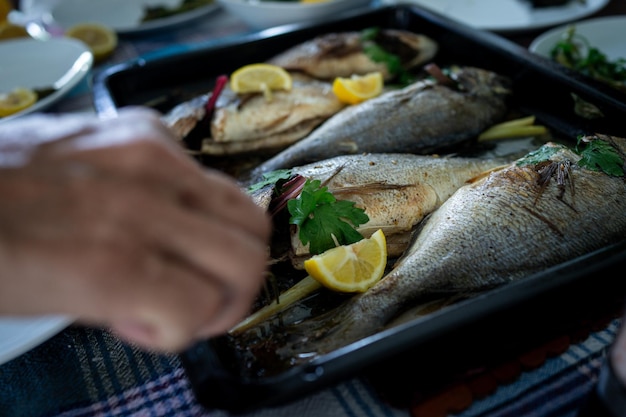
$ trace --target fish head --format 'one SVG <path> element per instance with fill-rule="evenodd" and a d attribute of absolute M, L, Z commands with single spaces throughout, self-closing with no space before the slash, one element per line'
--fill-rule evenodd
<path fill-rule="evenodd" d="M 506 96 L 512 94 L 512 82 L 509 78 L 498 73 L 475 67 L 451 67 L 449 73 L 449 77 L 457 83 L 457 89 L 481 96 L 491 96 L 495 95 Z"/>

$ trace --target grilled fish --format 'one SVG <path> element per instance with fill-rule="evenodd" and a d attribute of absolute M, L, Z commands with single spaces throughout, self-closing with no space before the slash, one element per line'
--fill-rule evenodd
<path fill-rule="evenodd" d="M 428 62 L 435 56 L 438 50 L 438 44 L 432 39 L 423 35 L 401 30 L 389 29 L 368 32 L 372 37 L 363 32 L 345 32 L 325 34 L 295 46 L 271 58 L 268 63 L 280 66 L 290 71 L 299 71 L 319 79 L 331 80 L 337 77 L 349 77 L 353 75 L 362 75 L 379 70 L 387 81 L 397 74 L 390 72 L 386 63 L 374 61 L 366 51 L 368 47 L 372 48 L 381 47 L 387 54 L 392 54 L 399 58 L 401 67 L 406 71 Z"/>
<path fill-rule="evenodd" d="M 250 174 L 251 179 L 257 178 L 264 173 L 283 168 L 288 168 L 344 154 L 354 154 L 366 152 L 377 153 L 386 152 L 428 154 L 474 138 L 486 128 L 502 120 L 507 111 L 506 98 L 510 95 L 509 79 L 492 72 L 472 67 L 463 67 L 450 75 L 456 82 L 456 88 L 440 84 L 431 79 L 419 81 L 399 90 L 391 91 L 357 105 L 348 107 L 331 117 L 309 135 L 257 166 Z"/>
<path fill-rule="evenodd" d="M 303 358 L 325 353 L 373 334 L 381 329 L 395 316 L 411 305 L 430 296 L 479 292 L 517 280 L 611 244 L 626 239 L 626 183 L 623 176 L 613 176 L 578 165 L 581 156 L 564 146 L 548 143 L 538 150 L 551 156 L 541 162 L 524 158 L 459 189 L 434 212 L 421 223 L 414 241 L 388 274 L 366 293 L 354 297 L 328 313 L 274 332 L 289 338 L 274 346 L 284 358 Z M 596 135 L 608 140 L 616 147 L 623 163 L 626 153 L 626 139 Z"/>
<path fill-rule="evenodd" d="M 301 76 L 295 76 L 291 91 L 274 91 L 270 102 L 261 94 L 236 94 L 228 86 L 223 90 L 218 99 L 211 120 L 209 129 L 199 124 L 206 116 L 205 106 L 211 94 L 203 95 L 178 105 L 162 117 L 166 125 L 182 140 L 195 128 L 204 128 L 203 132 L 196 132 L 203 136 L 201 152 L 210 155 L 231 155 L 262 150 L 269 152 L 280 150 L 306 136 L 316 127 L 345 106 L 335 96 L 329 83 Z"/>
<path fill-rule="evenodd" d="M 397 258 L 407 247 L 412 229 L 427 215 L 436 209 L 460 187 L 485 171 L 497 168 L 509 163 L 513 159 L 447 157 L 407 154 L 360 154 L 338 156 L 327 160 L 295 168 L 291 172 L 312 180 L 318 179 L 337 199 L 352 201 L 368 215 L 369 221 L 356 229 L 365 237 L 370 237 L 377 229 L 382 229 L 387 240 L 388 256 Z M 301 268 L 300 261 L 309 256 L 308 247 L 302 246 L 294 227 L 291 238 L 295 268 Z"/>

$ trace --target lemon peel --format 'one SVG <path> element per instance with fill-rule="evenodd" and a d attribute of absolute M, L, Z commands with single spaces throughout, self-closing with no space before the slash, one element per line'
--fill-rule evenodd
<path fill-rule="evenodd" d="M 30 36 L 26 29 L 22 26 L 17 25 L 7 21 L 4 22 L 0 22 L 0 40 L 3 40 L 28 37 Z"/>
<path fill-rule="evenodd" d="M 39 99 L 37 94 L 34 90 L 27 88 L 19 87 L 8 93 L 0 93 L 0 117 L 5 117 L 19 112 L 33 105 Z"/>
<path fill-rule="evenodd" d="M 364 292 L 381 279 L 384 273 L 387 261 L 387 254 L 386 239 L 383 232 L 379 229 L 370 237 L 349 245 L 343 245 L 328 250 L 319 255 L 315 255 L 304 262 L 304 268 L 309 275 L 326 287 L 334 291 L 343 292 Z"/>
<path fill-rule="evenodd" d="M 286 70 L 281 67 L 270 64 L 257 63 L 243 66 L 232 73 L 230 79 L 230 89 L 237 93 L 263 93 L 268 100 L 271 100 L 273 90 L 291 90 L 293 82 L 291 76 Z"/>
<path fill-rule="evenodd" d="M 94 61 L 99 62 L 109 57 L 114 51 L 118 44 L 118 38 L 116 32 L 108 26 L 96 23 L 80 23 L 68 28 L 65 32 L 66 37 L 77 39 L 85 43 L 89 48 L 94 56 Z"/>
<path fill-rule="evenodd" d="M 13 7 L 11 3 L 7 0 L 0 0 L 0 22 L 7 22 L 9 13 L 13 10 Z"/>
<path fill-rule="evenodd" d="M 341 102 L 349 104 L 357 104 L 369 99 L 376 97 L 382 93 L 384 82 L 382 72 L 374 72 L 363 75 L 354 75 L 348 78 L 338 77 L 333 81 L 332 89 L 334 93 Z"/>

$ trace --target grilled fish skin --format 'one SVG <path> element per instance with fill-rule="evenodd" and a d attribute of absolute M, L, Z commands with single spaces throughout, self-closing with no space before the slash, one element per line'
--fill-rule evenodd
<path fill-rule="evenodd" d="M 299 71 L 319 79 L 331 80 L 337 77 L 349 77 L 353 75 L 362 75 L 380 70 L 385 80 L 390 80 L 395 75 L 390 73 L 385 63 L 373 61 L 364 51 L 364 47 L 368 43 L 361 32 L 340 32 L 322 35 L 301 44 L 295 46 L 273 57 L 266 62 L 285 68 L 290 71 Z M 438 43 L 427 36 L 407 31 L 392 29 L 384 29 L 379 31 L 373 41 L 386 51 L 399 57 L 403 68 L 407 70 L 426 63 L 434 58 L 438 50 Z"/>
<path fill-rule="evenodd" d="M 293 167 L 343 154 L 374 153 L 410 153 L 425 154 L 434 153 L 442 149 L 474 138 L 486 128 L 502 120 L 507 112 L 506 100 L 510 93 L 510 80 L 493 72 L 473 67 L 463 67 L 451 74 L 460 87 L 455 89 L 442 85 L 430 79 L 419 81 L 402 89 L 388 92 L 360 104 L 348 107 L 331 117 L 309 135 L 257 166 L 249 175 L 253 179 L 273 170 Z"/>
<path fill-rule="evenodd" d="M 517 280 L 611 244 L 626 239 L 626 183 L 623 176 L 618 177 L 580 167 L 576 163 L 581 157 L 569 149 L 551 143 L 543 146 L 556 146 L 560 149 L 545 163 L 525 165 L 512 164 L 458 190 L 422 223 L 415 240 L 386 276 L 366 293 L 354 297 L 329 313 L 291 326 L 278 332 L 289 339 L 276 348 L 283 357 L 293 360 L 322 354 L 369 336 L 380 330 L 395 316 L 424 297 L 447 294 L 474 293 Z M 626 154 L 626 139 L 611 137 L 622 156 Z"/>
<path fill-rule="evenodd" d="M 179 104 L 163 115 L 161 116 L 161 120 L 173 133 L 177 140 L 182 141 L 196 126 L 199 122 L 203 120 L 206 114 L 205 106 L 210 97 L 210 94 L 204 94 Z"/>
<path fill-rule="evenodd" d="M 209 155 L 232 155 L 261 150 L 271 153 L 275 153 L 306 136 L 318 125 L 345 107 L 334 94 L 330 83 L 295 75 L 291 91 L 274 91 L 270 102 L 261 94 L 250 94 L 242 95 L 234 93 L 229 87 L 224 88 L 218 99 L 211 119 L 210 128 L 204 134 L 205 138 L 202 142 L 201 153 Z M 205 105 L 211 94 L 201 96 L 180 104 L 162 117 L 163 122 L 182 140 L 206 117 Z"/>
<path fill-rule="evenodd" d="M 489 170 L 496 169 L 511 162 L 512 158 L 479 158 L 447 156 L 404 154 L 359 154 L 357 155 L 343 155 L 293 169 L 291 173 L 300 175 L 311 180 L 320 180 L 337 199 L 352 201 L 368 215 L 369 221 L 356 229 L 365 237 L 370 237 L 377 229 L 382 229 L 386 237 L 388 257 L 396 257 L 406 250 L 412 229 L 427 215 L 435 210 L 461 186 Z M 302 246 L 296 231 L 293 227 L 291 237 L 294 267 L 302 268 L 301 262 L 310 255 L 307 247 Z"/>

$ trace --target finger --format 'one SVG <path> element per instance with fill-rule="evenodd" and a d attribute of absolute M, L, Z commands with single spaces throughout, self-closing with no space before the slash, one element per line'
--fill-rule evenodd
<path fill-rule="evenodd" d="M 192 273 L 183 272 L 186 268 L 170 264 L 166 269 L 170 269 L 170 276 L 178 278 L 172 280 L 173 286 L 163 285 L 162 297 L 153 295 L 143 299 L 147 303 L 142 306 L 141 297 L 134 304 L 135 306 L 128 319 L 112 323 L 112 329 L 128 340 L 145 347 L 173 352 L 182 350 L 194 341 L 223 334 L 243 319 L 248 312 L 252 303 L 252 299 L 243 297 L 232 297 L 230 292 L 219 285 L 215 285 L 215 281 Z M 182 293 L 181 289 L 186 289 L 183 297 L 177 297 L 176 290 Z M 187 279 L 191 280 L 190 285 L 183 283 Z"/>
<path fill-rule="evenodd" d="M 220 172 L 208 170 L 203 179 L 196 184 L 188 184 L 183 198 L 185 204 L 201 212 L 219 217 L 226 223 L 235 223 L 248 233 L 262 240 L 267 240 L 271 233 L 271 219 L 266 210 L 261 208 L 255 204 L 251 197 L 235 184 L 232 178 Z"/>
<path fill-rule="evenodd" d="M 177 351 L 184 348 L 196 339 L 198 331 L 220 314 L 226 302 L 223 287 L 215 280 L 176 262 L 167 257 L 153 257 L 148 266 L 137 263 L 138 269 L 129 268 L 124 277 L 118 275 L 114 283 L 101 283 L 98 294 L 99 300 L 92 304 L 101 306 L 106 310 L 102 311 L 93 310 L 80 318 L 84 320 L 108 317 L 110 328 L 123 339 L 145 348 L 167 351 Z M 215 328 L 216 332 L 225 333 L 228 322 L 221 328 Z"/>
<path fill-rule="evenodd" d="M 172 140 L 158 141 L 158 137 L 165 137 L 164 127 L 152 117 L 134 119 L 131 126 L 120 118 L 111 120 L 107 130 L 101 129 L 56 146 L 60 148 L 52 151 L 57 159 L 65 159 L 74 171 L 78 171 L 77 165 L 82 164 L 85 173 L 93 174 L 93 170 L 132 179 L 136 179 L 157 184 L 183 203 L 208 214 L 221 217 L 228 222 L 237 222 L 250 233 L 266 240 L 270 230 L 269 218 L 265 220 L 249 216 L 253 201 L 234 181 L 234 179 L 221 172 L 203 169 L 198 163 L 188 156 L 175 144 L 164 144 Z"/>

